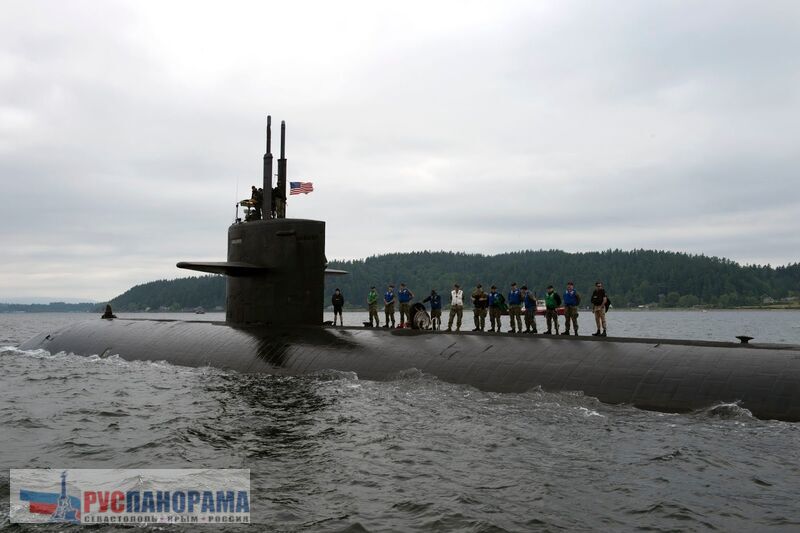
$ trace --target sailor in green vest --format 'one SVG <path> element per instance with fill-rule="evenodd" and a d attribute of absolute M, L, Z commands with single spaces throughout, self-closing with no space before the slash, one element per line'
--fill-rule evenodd
<path fill-rule="evenodd" d="M 552 322 L 555 326 L 555 332 L 557 335 L 559 331 L 558 314 L 557 308 L 561 306 L 562 302 L 560 295 L 555 291 L 553 286 L 549 284 L 545 297 L 547 330 L 544 334 L 552 334 Z"/>
<path fill-rule="evenodd" d="M 490 328 L 488 331 L 501 333 L 501 320 L 502 312 L 507 309 L 505 302 L 505 299 L 501 293 L 497 292 L 497 286 L 492 285 L 488 296 L 488 300 L 490 320 Z"/>
<path fill-rule="evenodd" d="M 376 290 L 375 286 L 372 286 L 368 295 L 367 299 L 369 314 L 370 327 L 379 327 L 380 326 L 377 308 L 378 302 L 378 294 Z M 374 326 L 373 325 L 373 317 L 374 319 Z"/>

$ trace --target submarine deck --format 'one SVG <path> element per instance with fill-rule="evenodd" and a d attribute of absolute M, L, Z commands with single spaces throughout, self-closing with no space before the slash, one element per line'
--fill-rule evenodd
<path fill-rule="evenodd" d="M 550 335 L 542 333 L 522 333 L 475 331 L 466 330 L 462 331 L 426 330 L 407 328 L 391 328 L 358 326 L 304 325 L 302 326 L 291 326 L 292 329 L 323 329 L 335 331 L 379 331 L 402 337 L 406 336 L 410 337 L 432 335 L 474 336 L 494 338 L 532 338 L 549 339 L 568 342 L 574 341 L 628 343 L 716 347 L 721 348 L 742 348 L 795 351 L 800 349 L 800 345 L 780 343 L 758 343 L 750 342 L 746 343 L 725 341 L 646 337 L 619 337 L 615 336 L 597 337 L 590 335 Z M 168 319 L 147 318 L 125 318 L 120 320 L 209 324 L 232 327 L 243 330 L 267 330 L 272 329 L 279 330 L 286 329 L 286 326 L 270 326 L 258 324 L 246 325 L 232 325 L 223 321 Z"/>

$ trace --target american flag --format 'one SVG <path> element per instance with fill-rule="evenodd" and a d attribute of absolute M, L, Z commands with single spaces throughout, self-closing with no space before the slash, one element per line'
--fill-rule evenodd
<path fill-rule="evenodd" d="M 290 195 L 307 194 L 313 191 L 313 182 L 290 182 Z"/>

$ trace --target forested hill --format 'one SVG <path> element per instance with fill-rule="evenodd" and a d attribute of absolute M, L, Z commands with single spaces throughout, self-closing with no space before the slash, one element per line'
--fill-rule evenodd
<path fill-rule="evenodd" d="M 115 311 L 139 311 L 150 310 L 155 311 L 168 309 L 174 311 L 202 307 L 208 310 L 225 306 L 225 279 L 221 276 L 210 275 L 208 276 L 192 277 L 169 280 L 159 280 L 135 286 L 124 293 L 116 297 L 109 302 Z"/>
<path fill-rule="evenodd" d="M 330 268 L 347 270 L 351 275 L 330 279 L 327 285 L 329 293 L 336 287 L 341 288 L 348 300 L 360 304 L 365 301 L 369 286 L 374 284 L 381 293 L 388 282 L 405 282 L 418 297 L 424 297 L 432 287 L 447 295 L 456 281 L 469 293 L 478 281 L 486 288 L 494 284 L 506 292 L 512 280 L 519 285 L 526 284 L 541 295 L 549 283 L 562 290 L 567 281 L 574 281 L 578 292 L 590 295 L 596 280 L 602 280 L 615 306 L 624 307 L 655 303 L 667 306 L 691 306 L 701 304 L 723 307 L 760 304 L 766 296 L 776 299 L 800 295 L 800 264 L 796 263 L 786 267 L 746 266 L 724 259 L 670 252 L 641 250 L 574 253 L 552 250 L 515 252 L 491 256 L 445 252 L 425 252 L 383 255 L 355 261 L 332 261 Z"/>
<path fill-rule="evenodd" d="M 761 304 L 765 298 L 779 299 L 800 296 L 800 264 L 796 263 L 785 267 L 743 266 L 729 260 L 670 252 L 638 250 L 574 253 L 553 250 L 513 252 L 492 256 L 446 252 L 421 252 L 382 255 L 354 261 L 331 261 L 329 268 L 347 270 L 351 274 L 327 279 L 325 305 L 335 286 L 342 289 L 349 307 L 364 307 L 369 286 L 375 285 L 382 294 L 388 282 L 405 282 L 420 300 L 433 288 L 446 295 L 456 281 L 469 293 L 478 281 L 487 288 L 494 283 L 505 292 L 512 281 L 533 287 L 539 295 L 549 283 L 561 289 L 567 281 L 574 281 L 579 292 L 589 296 L 596 280 L 603 280 L 615 307 L 657 304 L 666 307 L 688 307 L 696 305 L 727 307 Z M 140 310 L 166 307 L 174 309 L 201 307 L 209 309 L 225 305 L 225 279 L 217 275 L 152 282 L 137 286 L 111 301 L 115 310 Z"/>

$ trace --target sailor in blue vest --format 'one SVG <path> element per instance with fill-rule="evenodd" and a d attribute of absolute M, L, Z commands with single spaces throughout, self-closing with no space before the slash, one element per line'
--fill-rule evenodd
<path fill-rule="evenodd" d="M 395 313 L 394 306 L 396 299 L 394 291 L 394 285 L 390 284 L 384 296 L 385 306 L 385 323 L 383 327 L 386 328 L 390 327 L 389 323 L 391 320 L 391 327 L 395 327 Z"/>
<path fill-rule="evenodd" d="M 414 298 L 414 294 L 407 288 L 404 283 L 401 283 L 397 296 L 400 303 L 400 323 L 403 325 L 411 321 L 410 306 L 410 301 Z"/>
<path fill-rule="evenodd" d="M 497 287 L 492 284 L 488 299 L 490 322 L 491 327 L 488 331 L 501 333 L 501 318 L 502 312 L 506 307 L 505 300 L 502 294 L 497 292 Z"/>
<path fill-rule="evenodd" d="M 441 296 L 432 288 L 430 295 L 423 300 L 424 303 L 430 302 L 431 310 L 432 329 L 437 330 L 441 329 L 442 302 Z"/>
<path fill-rule="evenodd" d="M 571 321 L 574 326 L 575 335 L 578 336 L 578 307 L 581 300 L 580 296 L 574 288 L 574 284 L 571 280 L 567 285 L 566 289 L 563 295 L 564 312 L 565 320 L 565 330 L 561 335 L 569 335 Z"/>
<path fill-rule="evenodd" d="M 517 287 L 516 283 L 511 283 L 511 290 L 508 294 L 508 309 L 510 318 L 511 328 L 510 333 L 514 333 L 517 331 L 522 332 L 521 310 L 522 298 L 520 291 Z M 516 321 L 516 328 L 515 325 L 515 319 Z"/>
<path fill-rule="evenodd" d="M 535 316 L 537 311 L 537 304 L 535 295 L 533 291 L 529 291 L 527 286 L 523 285 L 521 288 L 523 302 L 525 310 L 524 315 L 526 328 L 525 332 L 529 333 L 538 334 L 535 320 Z"/>

